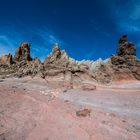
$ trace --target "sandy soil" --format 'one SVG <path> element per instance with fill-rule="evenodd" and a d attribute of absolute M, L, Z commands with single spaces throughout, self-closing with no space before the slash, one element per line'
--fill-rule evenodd
<path fill-rule="evenodd" d="M 67 90 L 63 89 L 55 88 L 51 86 L 44 80 L 38 78 L 32 79 L 27 77 L 20 79 L 12 78 L 0 80 L 0 140 L 139 140 L 140 138 L 140 83 L 133 82 L 125 84 L 121 84 L 121 86 L 117 86 L 113 85 L 109 87 L 98 86 L 96 90 L 90 92 L 77 90 Z M 83 117 L 77 116 L 76 112 L 84 108 L 92 110 L 89 116 Z"/>

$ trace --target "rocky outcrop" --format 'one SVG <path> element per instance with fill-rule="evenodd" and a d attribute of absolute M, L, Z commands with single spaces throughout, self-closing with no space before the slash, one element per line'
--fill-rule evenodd
<path fill-rule="evenodd" d="M 16 50 L 14 57 L 14 59 L 12 59 L 12 55 L 10 54 L 6 55 L 2 55 L 0 58 L 0 65 L 1 63 L 0 71 L 0 75 L 4 76 L 5 77 L 14 76 L 19 77 L 28 76 L 26 75 L 34 76 L 41 73 L 42 69 L 43 69 L 43 65 L 39 59 L 37 58 L 32 59 L 30 55 L 30 47 L 29 43 L 25 42 L 21 43 L 19 47 Z"/>
<path fill-rule="evenodd" d="M 124 35 L 120 38 L 117 50 L 117 54 L 115 56 L 111 56 L 111 60 L 112 64 L 116 65 L 120 65 L 124 64 L 129 65 L 136 65 L 137 62 L 136 57 L 136 49 L 135 44 L 127 41 L 127 37 L 128 36 Z"/>
<path fill-rule="evenodd" d="M 123 80 L 140 80 L 140 62 L 136 57 L 136 48 L 134 43 L 128 42 L 126 34 L 120 38 L 116 54 L 105 60 L 100 59 L 96 61 L 76 61 L 68 56 L 68 55 L 65 51 L 60 49 L 58 45 L 59 44 L 55 44 L 53 48 L 51 53 L 47 56 L 43 63 L 42 64 L 38 58 L 36 58 L 32 59 L 30 55 L 30 47 L 29 43 L 25 42 L 21 43 L 20 45 L 16 50 L 13 61 L 11 55 L 3 55 L 0 59 L 0 75 L 16 76 L 21 77 L 29 75 L 33 77 L 37 75 L 38 75 L 43 78 L 49 83 L 59 87 L 76 88 L 84 90 L 95 90 L 96 88 L 95 83 L 106 84 L 110 84 L 113 82 L 115 82 Z"/>
<path fill-rule="evenodd" d="M 109 58 L 105 60 L 104 61 L 100 59 L 96 61 L 85 61 L 79 62 L 86 65 L 90 68 L 89 69 L 90 73 L 95 81 L 98 83 L 103 84 L 110 84 L 114 82 L 124 81 L 135 80 L 140 80 L 140 61 L 137 59 L 136 54 L 136 48 L 134 44 L 135 43 L 128 42 L 127 37 L 126 35 L 125 35 L 121 37 L 119 41 L 117 50 L 116 55 L 113 55 Z"/>
<path fill-rule="evenodd" d="M 41 72 L 43 69 L 43 65 L 39 59 L 35 57 L 35 58 L 32 59 L 32 61 L 30 61 L 26 64 L 25 65 L 19 64 L 21 65 L 16 65 L 18 68 L 16 74 L 15 72 L 15 76 L 19 77 L 30 76 L 35 77 L 33 76 L 40 75 L 41 77 Z"/>
<path fill-rule="evenodd" d="M 32 58 L 30 56 L 30 44 L 26 42 L 23 42 L 23 44 L 22 42 L 16 50 L 14 57 L 14 62 L 17 63 L 25 62 L 25 63 L 32 60 Z"/>
<path fill-rule="evenodd" d="M 15 72 L 13 68 L 11 68 L 11 67 L 13 63 L 12 59 L 12 55 L 10 53 L 7 55 L 2 55 L 0 58 L 0 77 L 5 78 L 8 74 L 8 76 L 13 73 Z"/>
<path fill-rule="evenodd" d="M 51 68 L 55 67 L 55 69 L 60 69 L 62 68 L 63 70 L 70 69 L 77 70 L 78 68 L 78 66 L 75 60 L 69 57 L 67 53 L 63 50 L 60 50 L 57 43 L 56 43 L 53 48 L 52 51 L 52 53 L 47 56 L 44 62 L 44 66 L 46 67 L 50 67 Z"/>
<path fill-rule="evenodd" d="M 12 64 L 12 55 L 10 53 L 7 55 L 2 55 L 0 58 L 0 65 L 8 65 Z"/>
<path fill-rule="evenodd" d="M 118 47 L 117 51 L 117 55 L 119 56 L 132 55 L 136 56 L 136 49 L 135 44 L 134 44 L 130 42 L 128 42 L 127 37 L 127 35 L 124 35 L 120 38 Z"/>
<path fill-rule="evenodd" d="M 128 42 L 127 37 L 126 35 L 125 35 L 121 37 L 119 41 L 117 52 L 115 56 L 111 56 L 111 62 L 113 65 L 115 71 L 116 77 L 120 75 L 121 73 L 121 78 L 118 79 L 121 79 L 132 80 L 136 79 L 140 80 L 140 72 L 139 74 L 140 68 L 140 62 L 136 57 L 136 48 L 134 43 Z"/>
<path fill-rule="evenodd" d="M 58 84 L 60 87 L 60 84 L 68 87 L 75 88 L 81 88 L 79 89 L 85 88 L 86 90 L 86 88 L 90 90 L 95 89 L 95 87 L 91 88 L 91 86 L 87 87 L 85 83 L 84 85 L 85 78 L 88 79 L 92 80 L 91 74 L 90 76 L 88 69 L 88 66 L 84 65 L 85 64 L 80 64 L 76 61 L 68 56 L 68 55 L 64 50 L 60 50 L 58 46 L 58 44 L 55 44 L 52 50 L 52 54 L 51 52 L 46 58 L 44 62 L 44 73 L 43 73 L 46 80 L 51 83 L 53 82 L 56 86 Z"/>

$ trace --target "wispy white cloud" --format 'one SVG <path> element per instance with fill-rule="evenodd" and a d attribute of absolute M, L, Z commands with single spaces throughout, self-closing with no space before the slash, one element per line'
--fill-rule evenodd
<path fill-rule="evenodd" d="M 122 31 L 129 33 L 133 33 L 140 32 L 140 26 L 132 24 L 133 23 L 130 23 L 122 21 L 122 22 L 119 23 L 119 30 Z"/>
<path fill-rule="evenodd" d="M 58 43 L 59 44 L 61 48 L 63 48 L 64 42 L 59 39 L 57 35 L 53 32 L 45 28 L 46 29 L 31 29 L 31 34 L 27 34 L 26 37 L 26 38 L 21 36 L 25 33 L 23 32 L 18 32 L 18 33 L 12 30 L 9 32 L 8 33 L 4 31 L 0 33 L 0 55 L 3 54 L 12 53 L 13 56 L 15 52 L 15 50 L 22 41 L 29 41 L 31 44 L 31 56 L 33 57 L 37 56 L 42 62 L 45 58 L 51 51 L 54 44 L 54 43 Z M 29 31 L 30 33 L 30 30 Z"/>
<path fill-rule="evenodd" d="M 31 56 L 33 57 L 37 57 L 43 62 L 46 56 L 50 53 L 51 49 L 45 48 L 44 45 L 39 44 L 41 45 L 39 45 L 35 44 L 31 46 Z"/>
<path fill-rule="evenodd" d="M 42 28 L 44 29 L 35 29 L 33 32 L 34 36 L 35 34 L 37 39 L 32 41 L 34 41 L 34 42 L 31 46 L 31 53 L 33 57 L 35 56 L 39 57 L 40 60 L 43 61 L 47 55 L 51 52 L 54 44 L 57 43 L 58 43 L 61 49 L 63 48 L 64 42 L 61 40 L 59 38 L 55 33 L 51 31 L 46 28 Z"/>
<path fill-rule="evenodd" d="M 53 43 L 57 43 L 61 46 L 63 46 L 64 42 L 57 37 L 57 35 L 56 35 L 51 31 L 47 30 L 49 29 L 43 29 L 45 30 L 38 29 L 36 33 L 37 33 L 37 35 L 41 37 L 43 39 L 44 43 L 46 46 L 50 46 L 51 44 L 51 46 L 55 44 Z"/>
<path fill-rule="evenodd" d="M 139 20 L 140 18 L 140 2 L 136 2 L 138 3 L 134 3 L 132 9 L 131 8 L 131 13 L 129 17 L 133 20 Z"/>
<path fill-rule="evenodd" d="M 135 33 L 140 32 L 140 1 L 138 0 L 129 0 L 131 1 L 126 1 L 125 4 L 121 5 L 117 5 L 117 3 L 114 3 L 111 8 L 111 12 L 114 19 L 114 21 L 116 25 L 118 32 Z"/>

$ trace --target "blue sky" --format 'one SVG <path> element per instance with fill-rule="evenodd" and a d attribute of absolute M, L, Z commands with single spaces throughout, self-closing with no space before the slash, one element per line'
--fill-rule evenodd
<path fill-rule="evenodd" d="M 32 57 L 37 56 L 43 61 L 47 55 L 51 52 L 52 47 L 55 42 L 59 43 L 61 49 L 65 49 L 70 56 L 78 60 L 86 59 L 95 60 L 99 58 L 105 59 L 116 52 L 117 44 L 119 39 L 122 34 L 127 34 L 130 42 L 136 42 L 137 51 L 137 55 L 140 59 L 140 0 L 0 0 L 0 54 L 11 52 L 13 55 L 15 50 L 22 41 L 27 41 L 31 43 L 31 53 Z"/>

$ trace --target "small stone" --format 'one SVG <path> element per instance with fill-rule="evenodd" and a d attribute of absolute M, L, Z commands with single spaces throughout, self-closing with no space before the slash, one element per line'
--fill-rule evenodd
<path fill-rule="evenodd" d="M 67 89 L 66 89 L 64 90 L 63 91 L 63 92 L 67 92 Z"/>
<path fill-rule="evenodd" d="M 127 122 L 125 121 L 127 120 L 122 120 L 123 123 Z"/>
<path fill-rule="evenodd" d="M 90 116 L 91 110 L 89 109 L 83 109 L 76 112 L 76 114 L 77 116 L 81 117 L 85 117 Z"/>

